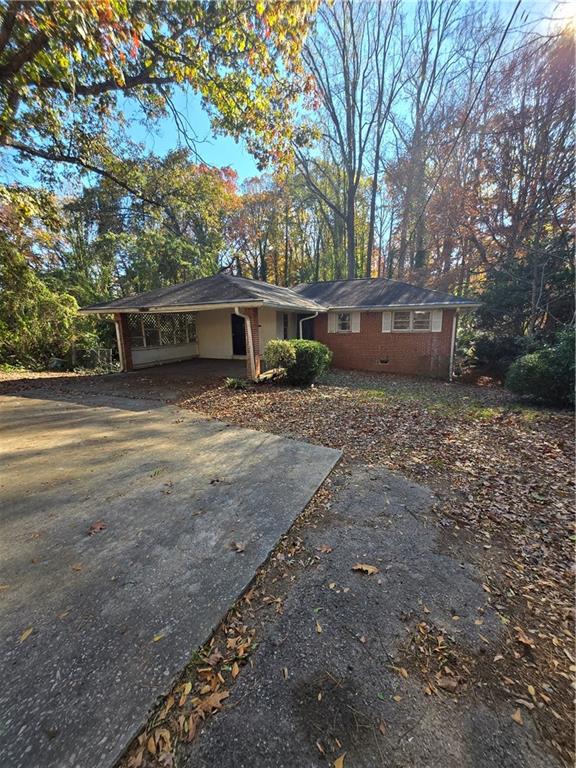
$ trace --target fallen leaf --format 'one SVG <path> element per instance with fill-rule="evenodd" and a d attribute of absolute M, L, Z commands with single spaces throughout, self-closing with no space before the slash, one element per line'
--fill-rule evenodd
<path fill-rule="evenodd" d="M 458 685 L 457 681 L 450 677 L 445 676 L 441 676 L 437 681 L 438 687 L 451 692 L 455 691 L 457 689 Z"/>
<path fill-rule="evenodd" d="M 381 733 L 384 734 L 385 734 L 386 730 L 386 726 L 385 726 L 384 722 L 381 721 L 379 724 L 378 728 Z"/>
<path fill-rule="evenodd" d="M 164 721 L 168 714 L 173 707 L 175 702 L 174 696 L 170 695 L 166 700 L 166 702 L 160 713 L 159 720 Z"/>
<path fill-rule="evenodd" d="M 239 553 L 243 553 L 245 550 L 245 546 L 243 543 L 239 542 L 232 542 L 231 545 L 231 549 L 236 552 Z"/>
<path fill-rule="evenodd" d="M 178 705 L 180 707 L 184 706 L 186 700 L 192 689 L 192 684 L 189 680 L 182 686 L 181 693 Z"/>
<path fill-rule="evenodd" d="M 157 750 L 156 747 L 156 743 L 154 738 L 151 734 L 147 742 L 147 748 L 149 753 L 153 755 L 155 755 Z"/>
<path fill-rule="evenodd" d="M 398 702 L 402 700 L 402 696 L 398 695 L 395 695 L 392 697 L 394 701 Z"/>
<path fill-rule="evenodd" d="M 222 701 L 229 697 L 229 691 L 224 690 L 222 691 L 217 691 L 201 701 L 198 708 L 203 712 L 210 713 L 215 710 L 218 711 L 222 708 Z"/>
<path fill-rule="evenodd" d="M 238 675 L 240 671 L 240 670 L 239 666 L 237 662 L 234 662 L 232 666 L 231 673 L 233 679 L 235 679 Z"/>
<path fill-rule="evenodd" d="M 517 708 L 511 717 L 517 724 L 522 725 L 523 725 L 523 721 L 521 712 L 519 708 Z"/>
<path fill-rule="evenodd" d="M 82 564 L 78 563 L 76 563 L 71 566 L 72 570 L 78 572 L 82 570 Z"/>
<path fill-rule="evenodd" d="M 128 762 L 128 768 L 140 768 L 143 763 L 144 750 L 140 749 L 137 753 L 130 758 Z"/>
<path fill-rule="evenodd" d="M 33 627 L 29 627 L 21 633 L 19 640 L 20 642 L 24 642 L 32 633 L 33 631 Z"/>
<path fill-rule="evenodd" d="M 221 661 L 223 660 L 223 656 L 218 649 L 215 649 L 206 660 L 212 667 L 217 665 Z"/>
<path fill-rule="evenodd" d="M 325 756 L 326 754 L 325 749 L 322 744 L 318 739 L 316 742 L 316 744 L 317 748 L 322 755 Z"/>
<path fill-rule="evenodd" d="M 317 633 L 322 633 L 322 628 L 319 622 L 317 620 L 316 623 L 316 629 Z"/>
<path fill-rule="evenodd" d="M 284 679 L 287 680 L 289 675 L 288 670 L 288 668 L 284 667 L 282 670 L 282 674 Z"/>
<path fill-rule="evenodd" d="M 333 547 L 326 545 L 322 545 L 318 547 L 316 547 L 316 551 L 327 554 L 332 552 L 333 551 Z"/>
<path fill-rule="evenodd" d="M 189 717 L 187 725 L 187 741 L 192 741 L 196 735 L 198 722 L 199 719 L 197 715 L 193 713 Z"/>
<path fill-rule="evenodd" d="M 535 641 L 527 635 L 520 627 L 516 627 L 517 633 L 516 638 L 518 642 L 531 648 L 535 646 Z"/>
<path fill-rule="evenodd" d="M 107 528 L 107 524 L 103 520 L 98 520 L 89 527 L 88 531 L 88 535 L 91 536 L 95 535 L 95 534 L 104 530 Z"/>
<path fill-rule="evenodd" d="M 156 635 L 153 638 L 153 642 L 157 642 L 161 640 L 164 636 L 165 635 L 161 633 Z"/>
<path fill-rule="evenodd" d="M 403 667 L 397 667 L 393 666 L 392 669 L 397 672 L 400 676 L 406 679 L 409 677 L 407 670 Z"/>
<path fill-rule="evenodd" d="M 375 566 L 363 563 L 356 563 L 352 568 L 352 570 L 362 572 L 368 575 L 372 575 L 378 573 L 379 573 L 379 569 Z"/>
<path fill-rule="evenodd" d="M 344 761 L 346 753 L 344 753 L 341 755 L 334 761 L 333 768 L 344 768 Z"/>

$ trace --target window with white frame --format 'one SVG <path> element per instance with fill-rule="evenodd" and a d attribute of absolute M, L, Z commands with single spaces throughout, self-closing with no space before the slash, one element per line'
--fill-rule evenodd
<path fill-rule="evenodd" d="M 412 312 L 412 330 L 430 331 L 431 327 L 431 315 L 430 311 L 425 311 L 417 310 Z"/>
<path fill-rule="evenodd" d="M 351 331 L 352 329 L 351 313 L 338 313 L 337 320 L 337 332 L 344 332 Z"/>
<path fill-rule="evenodd" d="M 431 312 L 428 310 L 417 310 L 413 311 L 405 310 L 393 311 L 393 331 L 431 331 Z"/>
<path fill-rule="evenodd" d="M 194 313 L 172 313 L 166 314 L 146 313 L 128 314 L 128 325 L 131 347 L 134 349 L 164 346 L 174 346 L 192 343 L 197 340 L 196 325 L 196 317 Z"/>
<path fill-rule="evenodd" d="M 393 330 L 397 331 L 402 330 L 410 330 L 410 315 L 411 315 L 410 311 L 395 311 L 393 314 Z"/>

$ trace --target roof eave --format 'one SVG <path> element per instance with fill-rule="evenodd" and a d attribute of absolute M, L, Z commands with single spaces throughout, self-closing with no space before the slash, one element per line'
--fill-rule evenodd
<path fill-rule="evenodd" d="M 263 301 L 235 301 L 233 302 L 212 302 L 199 304 L 152 306 L 132 307 L 96 306 L 81 308 L 78 310 L 79 314 L 127 314 L 150 313 L 161 313 L 166 314 L 171 313 L 184 312 L 205 311 L 219 309 L 232 309 L 236 307 L 251 308 L 262 307 Z"/>
<path fill-rule="evenodd" d="M 313 304 L 308 306 L 284 304 L 274 302 L 272 303 L 264 302 L 265 308 L 285 312 L 295 312 L 299 313 L 318 312 L 324 312 L 328 311 L 328 307 Z"/>
<path fill-rule="evenodd" d="M 467 303 L 444 302 L 446 303 L 436 302 L 434 303 L 391 304 L 383 305 L 357 305 L 345 306 L 331 305 L 323 309 L 323 311 L 379 311 L 408 309 L 475 309 L 482 305 L 478 303 L 471 304 Z"/>

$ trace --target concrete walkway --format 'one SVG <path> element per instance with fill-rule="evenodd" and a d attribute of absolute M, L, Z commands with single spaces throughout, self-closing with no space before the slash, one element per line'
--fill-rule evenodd
<path fill-rule="evenodd" d="M 282 598 L 283 612 L 258 613 L 245 621 L 257 627 L 258 647 L 238 678 L 222 711 L 207 721 L 194 742 L 182 745 L 176 765 L 187 768 L 323 768 L 340 764 L 347 768 L 561 768 L 529 717 L 529 710 L 522 707 L 523 726 L 511 719 L 518 704 L 510 705 L 506 695 L 487 694 L 470 666 L 490 667 L 506 627 L 487 599 L 479 572 L 466 562 L 466 554 L 452 536 L 443 538 L 428 515 L 433 499 L 430 491 L 382 468 L 359 466 L 334 471 L 324 488 L 332 493 L 330 508 L 315 524 L 298 530 L 303 541 L 298 560 L 320 559 L 316 567 L 277 566 L 273 584 L 263 581 L 262 591 Z M 379 569 L 372 576 L 352 569 L 359 562 Z"/>
<path fill-rule="evenodd" d="M 113 764 L 197 647 L 203 643 L 340 457 L 336 451 L 250 430 L 235 428 L 173 408 L 127 398 L 70 402 L 55 393 L 50 398 L 0 397 L 0 666 L 3 672 L 0 693 L 0 765 L 12 768 L 103 767 Z"/>

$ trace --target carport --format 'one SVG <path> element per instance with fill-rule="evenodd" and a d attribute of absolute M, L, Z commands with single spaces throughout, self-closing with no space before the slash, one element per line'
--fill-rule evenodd
<path fill-rule="evenodd" d="M 84 314 L 94 314 L 103 319 L 111 318 L 115 322 L 121 369 L 127 371 L 197 358 L 215 360 L 245 360 L 247 377 L 254 379 L 260 374 L 262 352 L 267 342 L 275 338 L 286 339 L 302 336 L 302 324 L 326 309 L 314 301 L 300 297 L 285 288 L 224 273 L 210 277 L 192 281 L 82 308 L 80 312 Z"/>

